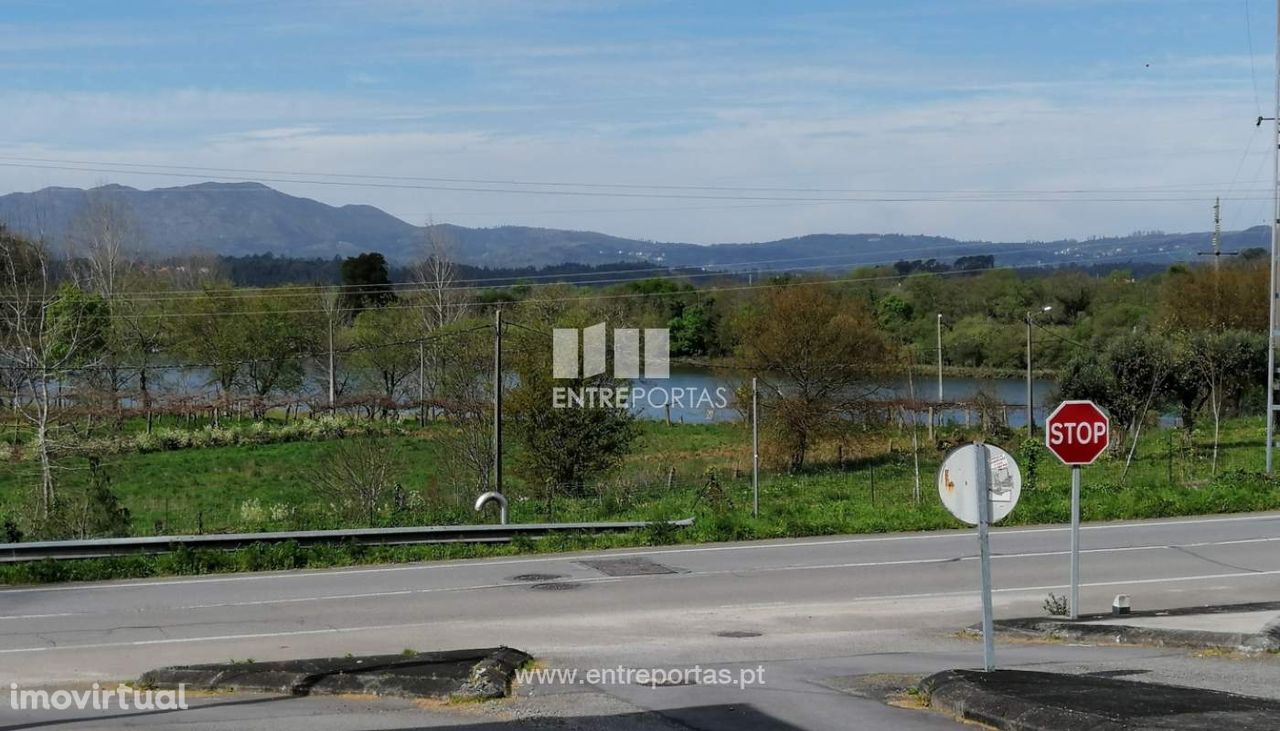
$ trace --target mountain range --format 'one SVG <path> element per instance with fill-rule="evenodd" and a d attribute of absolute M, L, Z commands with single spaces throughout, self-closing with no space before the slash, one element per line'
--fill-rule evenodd
<path fill-rule="evenodd" d="M 329 258 L 379 250 L 393 262 L 406 263 L 423 257 L 426 230 L 369 205 L 334 206 L 284 193 L 258 183 L 208 183 L 144 190 L 114 184 L 91 189 L 55 187 L 0 196 L 0 224 L 58 242 L 74 230 L 91 200 L 106 201 L 129 217 L 146 249 L 162 257 L 196 251 L 236 257 L 264 253 L 297 258 Z M 432 231 L 448 243 L 453 257 L 463 264 L 492 267 L 546 266 L 567 263 L 591 265 L 641 261 L 669 267 L 703 267 L 728 270 L 765 269 L 843 269 L 866 264 L 887 264 L 904 259 L 950 260 L 962 256 L 993 254 L 997 265 L 1021 266 L 1134 262 L 1155 265 L 1194 259 L 1211 244 L 1209 232 L 1172 234 L 1156 231 L 1084 240 L 1002 242 L 964 241 L 938 236 L 899 234 L 816 234 L 766 242 L 703 245 L 622 238 L 603 233 L 517 226 L 474 228 L 437 223 Z M 1229 251 L 1266 246 L 1270 239 L 1265 225 L 1222 235 L 1223 249 Z"/>

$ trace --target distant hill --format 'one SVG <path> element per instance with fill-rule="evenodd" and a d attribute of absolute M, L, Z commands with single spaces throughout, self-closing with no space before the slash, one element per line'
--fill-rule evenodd
<path fill-rule="evenodd" d="M 592 266 L 622 262 L 647 262 L 663 267 L 704 267 L 742 271 L 758 268 L 846 269 L 858 265 L 933 258 L 949 262 L 960 256 L 994 254 L 997 265 L 1122 263 L 1127 260 L 1155 265 L 1193 258 L 1209 246 L 1209 233 L 1170 234 L 1149 232 L 1104 239 L 998 243 L 906 234 L 817 234 L 768 242 L 704 245 L 631 239 L 594 232 L 511 226 L 477 229 L 439 223 L 435 229 L 449 241 L 455 257 L 464 264 L 487 267 L 542 267 L 570 263 Z M 240 257 L 266 253 L 289 258 L 326 259 L 372 250 L 381 251 L 394 262 L 406 263 L 421 257 L 424 230 L 369 205 L 332 206 L 305 198 L 289 195 L 257 183 L 204 183 L 149 190 L 113 185 L 87 190 L 58 187 L 0 196 L 0 221 L 15 229 L 42 234 L 55 243 L 64 239 L 92 195 L 110 199 L 132 213 L 148 249 L 163 257 L 194 251 Z M 1224 249 L 1229 251 L 1269 245 L 1266 226 L 1223 234 Z"/>

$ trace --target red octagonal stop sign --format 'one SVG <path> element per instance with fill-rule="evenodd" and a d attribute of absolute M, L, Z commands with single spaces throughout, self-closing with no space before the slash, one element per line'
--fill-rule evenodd
<path fill-rule="evenodd" d="M 1070 465 L 1085 465 L 1094 462 L 1109 445 L 1109 418 L 1093 401 L 1081 400 L 1063 401 L 1046 420 L 1046 445 L 1064 463 Z"/>

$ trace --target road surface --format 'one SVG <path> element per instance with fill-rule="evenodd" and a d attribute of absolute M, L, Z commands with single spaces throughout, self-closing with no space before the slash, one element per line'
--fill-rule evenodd
<path fill-rule="evenodd" d="M 765 668 L 765 685 L 745 689 L 704 684 L 651 688 L 631 683 L 523 687 L 519 702 L 494 709 L 432 712 L 393 701 L 202 699 L 205 709 L 127 721 L 152 727 L 187 724 L 201 728 L 354 728 L 412 728 L 446 722 L 461 727 L 507 728 L 525 715 L 577 716 L 584 726 L 634 724 L 636 728 L 704 728 L 758 726 L 764 728 L 953 728 L 951 721 L 931 714 L 893 709 L 839 690 L 850 676 L 872 673 L 918 673 L 980 663 L 980 647 L 954 633 L 978 619 L 976 542 L 972 530 L 686 546 L 343 569 L 17 588 L 0 591 L 0 681 L 51 686 L 133 678 L 148 668 L 171 664 L 446 649 L 504 644 L 531 652 L 551 668 Z M 1116 593 L 1129 593 L 1136 609 L 1280 599 L 1280 513 L 1086 525 L 1082 530 L 1082 611 L 1106 611 Z M 1018 645 L 1000 648 L 1005 664 L 1143 668 L 1154 679 L 1275 695 L 1275 676 L 1223 661 L 1218 668 L 1170 651 Z M 1064 594 L 1068 571 L 1068 529 L 1050 526 L 995 530 L 992 541 L 997 616 L 1035 616 L 1048 593 Z M 0 725 L 42 722 L 43 716 L 14 716 L 0 703 Z"/>

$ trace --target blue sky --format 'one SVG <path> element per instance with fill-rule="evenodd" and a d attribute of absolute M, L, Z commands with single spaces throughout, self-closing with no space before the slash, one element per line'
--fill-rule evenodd
<path fill-rule="evenodd" d="M 1225 226 L 1236 229 L 1267 220 L 1268 147 L 1251 119 L 1272 106 L 1274 8 L 1268 1 L 980 0 L 869 2 L 671 2 L 611 0 L 387 0 L 99 2 L 0 0 L 0 100 L 8 127 L 0 142 L 0 191 L 113 182 L 145 188 L 185 184 L 204 177 L 263 178 L 280 189 L 334 203 L 372 203 L 415 223 L 431 219 L 475 226 L 514 224 L 590 229 L 643 238 L 705 242 L 758 240 L 817 232 L 899 232 L 1010 240 L 1118 234 L 1138 229 L 1206 230 L 1214 195 L 1224 195 Z M 348 175 L 589 184 L 593 187 L 439 183 L 424 186 Z M 611 188 L 600 185 L 771 188 L 765 191 Z"/>

